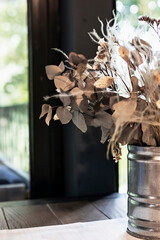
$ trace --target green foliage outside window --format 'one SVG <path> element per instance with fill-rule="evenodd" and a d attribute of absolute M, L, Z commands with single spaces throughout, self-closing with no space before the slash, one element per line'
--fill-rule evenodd
<path fill-rule="evenodd" d="M 160 16 L 160 0 L 156 1 L 152 0 L 119 0 L 115 3 L 117 3 L 117 11 L 121 13 L 121 14 L 125 16 L 125 19 L 127 19 L 135 26 L 137 26 L 137 20 L 139 16 L 143 15 L 147 15 L 151 17 L 152 18 L 159 18 Z"/>
<path fill-rule="evenodd" d="M 10 0 L 6 1 L 2 0 L 0 3 L 0 74 L 1 78 L 0 83 L 0 105 L 3 106 L 7 105 L 11 105 L 28 102 L 28 51 L 27 40 L 28 42 L 27 35 L 27 5 L 26 0 Z"/>
<path fill-rule="evenodd" d="M 28 44 L 27 19 L 27 0 L 0 0 L 0 151 L 10 163 L 12 165 L 17 169 L 27 172 L 29 171 L 29 141 L 28 118 Z"/>

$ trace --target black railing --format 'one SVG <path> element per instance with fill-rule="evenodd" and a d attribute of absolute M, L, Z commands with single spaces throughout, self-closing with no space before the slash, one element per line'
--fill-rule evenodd
<path fill-rule="evenodd" d="M 0 151 L 9 161 L 14 167 L 20 170 L 27 172 L 29 171 L 29 134 L 28 113 L 28 104 L 23 104 L 19 105 L 11 106 L 0 107 Z"/>

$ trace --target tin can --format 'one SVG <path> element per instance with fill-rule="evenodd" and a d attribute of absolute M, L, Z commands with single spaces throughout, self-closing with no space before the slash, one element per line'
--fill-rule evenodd
<path fill-rule="evenodd" d="M 145 239 L 160 239 L 160 147 L 143 147 L 128 145 L 128 225 L 127 232 L 131 235 Z"/>

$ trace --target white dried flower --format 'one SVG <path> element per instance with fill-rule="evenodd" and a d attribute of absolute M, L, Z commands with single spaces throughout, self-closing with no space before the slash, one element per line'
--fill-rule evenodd
<path fill-rule="evenodd" d="M 53 121 L 59 120 L 59 118 L 57 114 L 55 114 L 53 118 L 55 120 Z"/>

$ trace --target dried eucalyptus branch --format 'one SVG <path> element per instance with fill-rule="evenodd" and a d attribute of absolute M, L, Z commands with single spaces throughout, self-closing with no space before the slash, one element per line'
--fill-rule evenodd
<path fill-rule="evenodd" d="M 131 41 L 127 39 L 123 43 L 119 37 L 117 18 L 115 15 L 115 19 L 107 22 L 106 31 L 104 31 L 104 23 L 99 19 L 101 26 L 102 37 L 100 37 L 94 29 L 89 35 L 98 46 L 95 58 L 87 60 L 84 55 L 71 52 L 68 57 L 62 50 L 54 49 L 60 52 L 67 58 L 68 65 L 66 66 L 62 61 L 58 66 L 52 65 L 46 66 L 46 73 L 49 80 L 53 81 L 58 93 L 44 98 L 47 101 L 58 97 L 62 101 L 62 106 L 47 104 L 43 104 L 40 118 L 46 115 L 45 123 L 49 125 L 51 119 L 60 120 L 62 124 L 66 124 L 72 121 L 84 134 L 90 126 L 100 127 L 102 132 L 101 142 L 103 143 L 108 139 L 116 162 L 120 160 L 121 156 L 121 150 L 119 144 L 123 145 L 128 144 L 156 146 L 160 146 L 160 59 L 159 61 L 160 52 L 155 51 L 152 47 L 154 43 L 144 39 L 135 32 L 135 35 Z M 138 19 L 147 23 L 157 33 L 160 39 L 160 19 L 156 20 L 146 16 L 143 16 Z"/>

